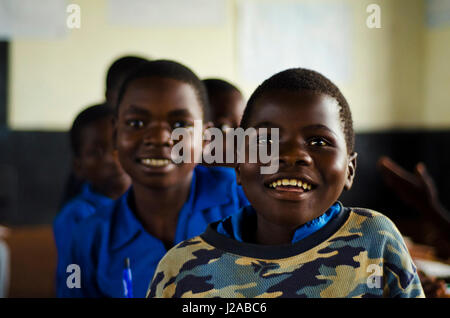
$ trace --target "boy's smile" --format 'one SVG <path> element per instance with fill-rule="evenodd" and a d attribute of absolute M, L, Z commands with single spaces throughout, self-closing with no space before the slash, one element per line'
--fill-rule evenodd
<path fill-rule="evenodd" d="M 172 130 L 176 128 L 193 126 L 196 119 L 202 119 L 201 107 L 195 92 L 191 86 L 178 80 L 154 77 L 136 79 L 130 83 L 120 104 L 117 123 L 117 135 L 116 139 L 119 156 L 122 165 L 132 178 L 134 184 L 160 188 L 180 184 L 181 180 L 185 181 L 191 175 L 194 165 L 188 163 L 174 164 L 171 159 L 171 151 L 173 144 L 171 137 Z"/>
<path fill-rule="evenodd" d="M 263 226 L 268 232 L 271 226 L 281 227 L 291 231 L 324 213 L 339 197 L 343 189 L 351 187 L 356 165 L 356 154 L 348 155 L 345 138 L 339 114 L 339 106 L 336 100 L 328 96 L 308 91 L 291 92 L 291 91 L 277 90 L 265 93 L 256 100 L 249 119 L 248 127 L 261 128 L 279 128 L 279 169 L 277 173 L 270 175 L 260 175 L 260 163 L 253 164 L 249 163 L 239 164 L 237 170 L 238 178 L 250 202 L 258 213 L 258 233 Z"/>

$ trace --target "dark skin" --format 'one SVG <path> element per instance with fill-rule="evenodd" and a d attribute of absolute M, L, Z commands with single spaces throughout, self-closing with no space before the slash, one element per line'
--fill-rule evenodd
<path fill-rule="evenodd" d="M 356 167 L 356 153 L 348 153 L 339 114 L 339 108 L 336 100 L 328 96 L 308 91 L 293 92 L 281 90 L 264 93 L 256 102 L 247 126 L 257 128 L 279 128 L 279 169 L 277 173 L 269 175 L 260 174 L 261 163 L 239 163 L 236 169 L 238 180 L 257 213 L 257 228 L 254 238 L 255 243 L 269 245 L 289 244 L 297 228 L 327 211 L 336 201 L 344 189 L 351 189 Z M 268 185 L 276 179 L 291 178 L 307 181 L 312 187 L 310 191 L 294 190 L 279 187 L 275 190 Z M 260 142 L 270 138 L 261 135 Z"/>
<path fill-rule="evenodd" d="M 137 79 L 130 83 L 120 104 L 116 126 L 116 143 L 120 161 L 123 167 L 131 177 L 133 184 L 133 196 L 131 204 L 136 215 L 143 225 L 147 232 L 160 239 L 168 247 L 173 246 L 177 224 L 178 214 L 188 197 L 195 163 L 186 163 L 174 164 L 171 160 L 171 151 L 174 143 L 171 139 L 172 130 L 177 128 L 194 126 L 194 120 L 201 120 L 203 116 L 200 103 L 193 87 L 178 80 L 154 77 Z M 166 160 L 164 165 L 156 166 L 146 163 L 146 159 Z M 194 152 L 193 145 L 189 144 L 192 153 Z"/>
<path fill-rule="evenodd" d="M 231 128 L 235 128 L 239 127 L 239 124 L 245 107 L 245 103 L 242 95 L 239 91 L 231 90 L 230 91 L 219 93 L 213 94 L 209 96 L 212 112 L 211 110 L 212 119 L 214 126 L 220 129 Z"/>
<path fill-rule="evenodd" d="M 436 246 L 439 256 L 445 259 L 450 258 L 450 245 L 448 242 L 450 227 L 450 221 L 447 212 L 439 200 L 437 190 L 432 179 L 423 163 L 418 163 L 412 173 L 407 171 L 403 168 L 387 157 L 381 157 L 377 163 L 378 167 L 387 186 L 392 189 L 403 202 L 410 207 L 418 210 L 421 214 L 420 229 L 424 232 L 419 234 L 419 241 Z"/>
<path fill-rule="evenodd" d="M 211 114 L 213 126 L 222 130 L 224 138 L 223 141 L 223 163 L 215 163 L 211 164 L 203 163 L 207 166 L 222 166 L 235 167 L 234 163 L 226 163 L 226 148 L 227 150 L 225 134 L 228 128 L 238 128 L 245 106 L 245 102 L 241 93 L 236 90 L 230 90 L 230 91 L 211 94 L 209 95 L 209 99 L 211 107 Z"/>
<path fill-rule="evenodd" d="M 124 171 L 120 165 L 114 148 L 113 135 L 113 116 L 95 121 L 83 128 L 81 135 L 81 143 L 79 155 L 74 158 L 74 170 L 76 174 L 80 179 L 87 180 L 91 185 L 93 190 L 108 197 L 115 199 L 119 197 L 128 189 L 131 184 L 131 179 Z"/>

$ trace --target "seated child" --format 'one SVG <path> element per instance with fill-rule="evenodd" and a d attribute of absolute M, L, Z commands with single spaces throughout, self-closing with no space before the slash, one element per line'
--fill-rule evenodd
<path fill-rule="evenodd" d="M 129 176 L 124 172 L 119 163 L 113 147 L 113 122 L 114 110 L 102 104 L 89 107 L 82 111 L 75 119 L 70 132 L 70 137 L 73 156 L 73 169 L 77 177 L 86 181 L 82 186 L 81 193 L 65 204 L 54 220 L 53 228 L 58 255 L 57 276 L 57 293 L 59 293 L 61 286 L 64 287 L 66 283 L 65 275 L 67 266 L 66 261 L 70 244 L 70 240 L 74 227 L 84 219 L 95 213 L 100 206 L 110 204 L 127 190 L 131 183 Z"/>
<path fill-rule="evenodd" d="M 106 207 L 78 226 L 72 245 L 71 262 L 79 265 L 81 273 L 81 288 L 65 288 L 65 296 L 78 297 L 126 297 L 145 297 L 150 281 L 149 271 L 153 271 L 164 254 L 175 244 L 202 233 L 209 223 L 219 220 L 236 212 L 248 202 L 234 177 L 219 167 L 207 168 L 191 162 L 173 163 L 171 153 L 175 143 L 170 136 L 175 128 L 184 128 L 190 130 L 196 120 L 202 120 L 204 111 L 208 103 L 203 83 L 190 69 L 174 61 L 158 60 L 145 63 L 125 80 L 120 90 L 116 112 L 116 145 L 121 165 L 132 179 L 132 187 L 113 204 Z M 125 290 L 122 278 L 125 260 L 130 266 L 132 274 L 132 290 Z M 191 152 L 199 154 L 193 143 L 187 143 Z"/>
<path fill-rule="evenodd" d="M 211 78 L 203 80 L 207 91 L 210 106 L 209 113 L 209 118 L 212 122 L 213 126 L 220 129 L 223 133 L 223 156 L 221 164 L 216 162 L 210 163 L 204 162 L 203 164 L 207 166 L 223 166 L 234 167 L 234 163 L 226 163 L 226 152 L 227 146 L 225 137 L 228 129 L 231 128 L 237 128 L 239 125 L 245 105 L 244 99 L 239 89 L 230 83 L 224 80 Z M 205 147 L 205 151 L 209 150 Z M 230 169 L 234 173 L 234 171 Z"/>
<path fill-rule="evenodd" d="M 139 66 L 141 64 L 147 61 L 146 59 L 135 56 L 123 56 L 113 62 L 108 69 L 106 76 L 105 87 L 105 94 L 106 104 L 112 108 L 115 108 L 119 88 L 126 76 Z M 66 182 L 61 204 L 61 207 L 65 205 L 68 201 L 80 193 L 84 182 L 84 180 L 80 179 L 72 170 Z"/>
<path fill-rule="evenodd" d="M 317 72 L 298 68 L 284 71 L 274 75 L 257 88 L 249 100 L 241 122 L 241 128 L 257 128 L 258 146 L 278 141 L 258 128 L 279 128 L 279 153 L 271 154 L 279 160 L 279 171 L 273 174 L 260 174 L 261 163 L 238 163 L 236 169 L 238 180 L 251 204 L 236 214 L 210 225 L 203 234 L 179 244 L 170 250 L 157 266 L 147 297 L 387 297 L 424 297 L 416 269 L 400 234 L 393 223 L 380 213 L 368 209 L 344 207 L 338 200 L 342 191 L 350 189 L 355 175 L 356 157 L 350 108 L 339 89 L 329 80 Z"/>

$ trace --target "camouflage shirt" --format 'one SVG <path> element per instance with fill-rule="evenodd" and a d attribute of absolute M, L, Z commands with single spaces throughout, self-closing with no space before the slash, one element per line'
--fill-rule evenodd
<path fill-rule="evenodd" d="M 344 208 L 340 214 L 320 230 L 293 244 L 274 246 L 260 245 L 237 241 L 217 232 L 218 222 L 211 224 L 204 234 L 180 243 L 169 251 L 160 262 L 156 271 L 148 292 L 147 297 L 328 297 L 425 297 L 414 265 L 400 233 L 392 222 L 382 214 L 371 210 L 356 208 Z"/>

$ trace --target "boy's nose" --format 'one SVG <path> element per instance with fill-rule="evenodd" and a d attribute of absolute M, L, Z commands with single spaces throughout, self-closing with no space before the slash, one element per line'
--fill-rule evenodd
<path fill-rule="evenodd" d="M 313 160 L 306 148 L 306 146 L 299 142 L 291 142 L 284 145 L 280 145 L 280 150 L 279 163 L 282 164 L 290 165 L 294 166 L 299 165 L 311 165 L 313 162 Z"/>
<path fill-rule="evenodd" d="M 162 123 L 158 123 L 158 124 L 151 125 L 144 135 L 144 142 L 146 145 L 159 146 L 167 146 L 169 147 L 173 145 L 173 142 L 171 136 L 171 130 L 169 126 Z"/>

